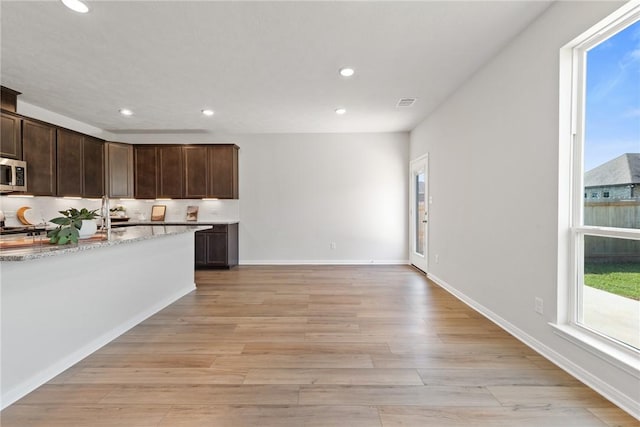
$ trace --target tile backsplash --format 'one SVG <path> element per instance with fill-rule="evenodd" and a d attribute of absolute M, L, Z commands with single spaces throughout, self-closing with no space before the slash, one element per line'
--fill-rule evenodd
<path fill-rule="evenodd" d="M 239 200 L 203 200 L 199 199 L 177 200 L 152 200 L 110 199 L 110 207 L 114 208 L 118 204 L 124 206 L 126 214 L 133 221 L 150 221 L 152 205 L 166 205 L 165 221 L 186 221 L 187 206 L 198 206 L 198 222 L 217 221 L 232 221 L 239 220 Z M 101 209 L 101 199 L 73 199 L 58 197 L 27 197 L 1 196 L 0 201 L 0 209 L 5 213 L 7 226 L 16 226 L 20 225 L 16 215 L 19 208 L 26 206 L 32 208 L 25 212 L 25 219 L 34 224 L 41 224 L 59 215 L 58 211 L 73 208 Z"/>

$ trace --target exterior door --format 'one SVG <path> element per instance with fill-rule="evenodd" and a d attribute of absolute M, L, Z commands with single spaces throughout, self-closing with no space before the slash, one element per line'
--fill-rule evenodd
<path fill-rule="evenodd" d="M 410 162 L 410 204 L 409 208 L 410 220 L 410 263 L 426 273 L 428 256 L 427 252 L 428 220 L 428 158 L 426 155 Z"/>

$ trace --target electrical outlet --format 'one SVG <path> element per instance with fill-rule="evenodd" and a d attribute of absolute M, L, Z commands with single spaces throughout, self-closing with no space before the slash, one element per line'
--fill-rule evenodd
<path fill-rule="evenodd" d="M 337 242 L 331 242 L 330 244 L 330 248 L 331 250 L 335 250 L 337 246 L 336 243 Z"/>
<path fill-rule="evenodd" d="M 535 312 L 542 315 L 543 313 L 543 300 L 542 298 L 536 297 L 535 300 Z"/>
<path fill-rule="evenodd" d="M 439 254 L 435 254 L 435 262 L 436 264 L 439 263 Z"/>

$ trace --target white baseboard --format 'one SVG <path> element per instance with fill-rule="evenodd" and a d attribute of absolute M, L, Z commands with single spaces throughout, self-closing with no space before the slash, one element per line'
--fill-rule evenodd
<path fill-rule="evenodd" d="M 240 260 L 239 264 L 242 265 L 408 265 L 410 261 L 406 260 Z"/>
<path fill-rule="evenodd" d="M 196 289 L 195 283 L 188 285 L 171 295 L 161 300 L 146 310 L 127 320 L 116 327 L 106 332 L 47 368 L 33 375 L 33 376 L 7 391 L 2 393 L 0 409 L 5 408 L 55 377 L 121 335 L 151 316 L 187 294 Z"/>
<path fill-rule="evenodd" d="M 546 345 L 533 337 L 482 305 L 457 290 L 443 280 L 428 272 L 427 277 L 461 301 L 481 314 L 502 328 L 559 367 L 587 385 L 625 411 L 636 418 L 640 419 L 640 404 L 632 398 L 608 384 Z"/>

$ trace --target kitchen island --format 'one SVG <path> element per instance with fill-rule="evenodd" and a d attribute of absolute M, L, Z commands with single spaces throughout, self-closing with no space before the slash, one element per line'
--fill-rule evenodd
<path fill-rule="evenodd" d="M 1 302 L 1 405 L 5 407 L 71 366 L 153 314 L 195 289 L 194 278 L 194 233 L 203 227 L 193 226 L 137 226 L 111 230 L 110 240 L 85 240 L 76 245 L 58 246 L 43 244 L 0 252 Z"/>

